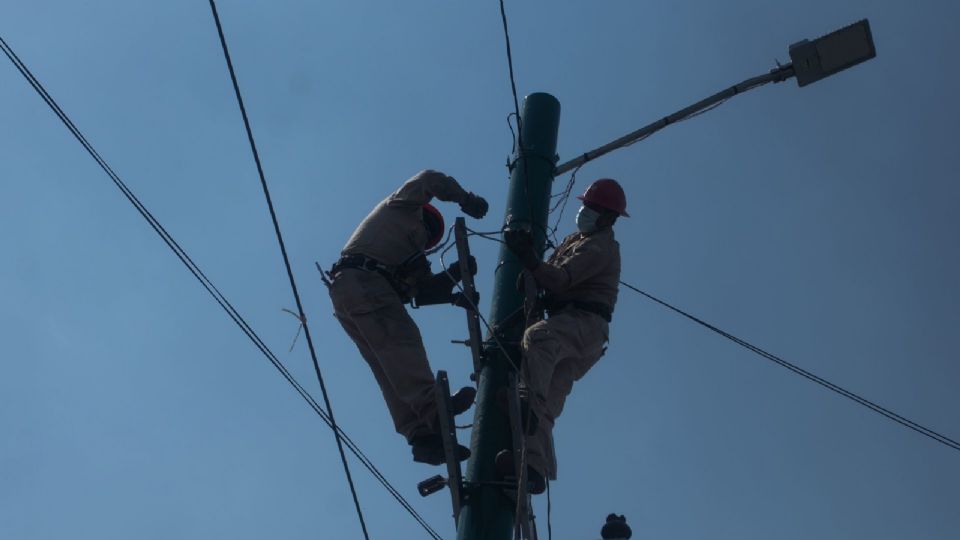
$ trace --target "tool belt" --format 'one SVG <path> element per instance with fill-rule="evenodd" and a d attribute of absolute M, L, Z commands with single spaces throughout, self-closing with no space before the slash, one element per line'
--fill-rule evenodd
<path fill-rule="evenodd" d="M 345 269 L 355 269 L 376 272 L 384 277 L 399 296 L 403 303 L 410 302 L 410 286 L 404 282 L 408 261 L 403 264 L 395 266 L 386 265 L 374 259 L 361 254 L 354 254 L 341 257 L 331 268 L 329 273 L 332 279 L 341 271 Z"/>
<path fill-rule="evenodd" d="M 350 255 L 342 256 L 337 262 L 333 264 L 329 273 L 331 278 L 335 278 L 338 273 L 346 269 L 355 269 L 376 272 L 384 277 L 395 291 L 400 295 L 402 299 L 406 299 L 406 295 L 401 289 L 397 273 L 397 267 L 385 265 L 374 259 L 361 254 Z"/>
<path fill-rule="evenodd" d="M 613 309 L 605 304 L 596 302 L 570 301 L 568 302 L 552 302 L 545 306 L 547 313 L 551 317 L 563 310 L 570 307 L 583 311 L 595 314 L 599 316 L 609 323 L 612 319 Z"/>
<path fill-rule="evenodd" d="M 336 274 L 345 269 L 359 269 L 369 271 L 376 271 L 384 275 L 390 280 L 396 273 L 396 267 L 385 265 L 376 260 L 361 254 L 343 256 L 331 267 L 330 274 L 335 276 Z"/>

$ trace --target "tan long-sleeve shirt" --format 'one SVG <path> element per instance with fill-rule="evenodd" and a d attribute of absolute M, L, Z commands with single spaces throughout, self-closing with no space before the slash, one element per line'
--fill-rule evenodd
<path fill-rule="evenodd" d="M 601 303 L 613 309 L 617 299 L 621 267 L 620 250 L 611 227 L 603 230 L 587 234 L 578 232 L 567 236 L 548 259 L 531 272 L 541 287 L 548 291 L 553 301 L 559 304 L 575 301 Z"/>
<path fill-rule="evenodd" d="M 408 180 L 395 192 L 376 206 L 356 229 L 341 252 L 342 256 L 362 254 L 389 266 L 399 265 L 424 249 L 429 238 L 423 223 L 422 206 L 435 198 L 444 201 L 461 203 L 467 193 L 452 176 L 433 170 L 424 170 Z"/>

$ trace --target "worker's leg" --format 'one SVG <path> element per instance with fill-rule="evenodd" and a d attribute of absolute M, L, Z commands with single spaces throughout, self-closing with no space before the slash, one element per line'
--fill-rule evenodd
<path fill-rule="evenodd" d="M 432 431 L 436 422 L 436 409 L 434 399 L 434 380 L 418 328 L 387 281 L 379 274 L 358 270 L 344 270 L 334 281 L 330 291 L 337 317 L 368 363 L 382 391 L 397 431 L 408 439 Z"/>
<path fill-rule="evenodd" d="M 380 388 L 394 423 L 396 431 L 401 434 L 407 431 L 410 426 L 415 426 L 419 424 L 418 418 L 413 409 L 401 400 L 380 366 L 380 362 L 375 352 L 370 347 L 357 326 L 350 318 L 336 316 L 344 329 L 357 346 L 361 355 L 367 362 Z"/>
<path fill-rule="evenodd" d="M 543 357 L 549 354 L 553 359 L 549 382 L 542 394 L 538 393 L 532 404 L 539 420 L 536 433 L 528 438 L 528 460 L 531 466 L 546 477 L 555 480 L 557 468 L 552 434 L 553 426 L 563 409 L 566 398 L 572 390 L 573 383 L 583 377 L 602 355 L 603 345 L 607 338 L 607 324 L 601 317 L 572 309 L 550 318 L 542 328 L 536 329 L 532 326 L 524 338 L 525 359 L 535 359 L 528 366 L 535 372 L 541 372 L 531 378 L 543 389 L 542 367 L 550 362 Z"/>
<path fill-rule="evenodd" d="M 528 390 L 530 407 L 538 419 L 536 432 L 526 438 L 527 463 L 543 476 L 553 478 L 553 448 L 551 435 L 553 422 L 547 406 L 547 401 L 556 368 L 563 360 L 563 354 L 571 348 L 566 342 L 570 337 L 569 318 L 564 322 L 565 315 L 559 314 L 539 322 L 527 328 L 522 341 L 525 381 Z"/>

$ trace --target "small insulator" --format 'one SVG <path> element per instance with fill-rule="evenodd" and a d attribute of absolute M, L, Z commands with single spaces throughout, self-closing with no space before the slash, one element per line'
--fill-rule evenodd
<path fill-rule="evenodd" d="M 627 525 L 625 516 L 613 514 L 609 514 L 606 519 L 606 523 L 601 530 L 601 537 L 605 540 L 627 540 L 631 538 L 632 534 L 631 528 Z"/>

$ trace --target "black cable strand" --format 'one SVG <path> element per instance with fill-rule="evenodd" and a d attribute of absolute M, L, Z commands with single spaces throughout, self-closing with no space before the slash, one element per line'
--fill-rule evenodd
<path fill-rule="evenodd" d="M 532 202 L 529 195 L 529 178 L 527 161 L 523 144 L 522 132 L 522 120 L 519 107 L 519 102 L 515 79 L 512 54 L 511 42 L 509 34 L 507 17 L 505 10 L 504 0 L 500 0 L 499 3 L 507 55 L 509 75 L 514 106 L 514 114 L 516 118 L 517 132 L 515 139 L 515 146 L 518 159 L 523 161 L 523 185 L 525 198 L 527 202 L 529 219 L 533 221 L 533 209 Z"/>
<path fill-rule="evenodd" d="M 549 235 L 552 236 L 554 244 L 559 244 L 556 234 L 573 188 L 576 181 L 576 176 L 580 169 L 583 165 L 581 164 L 572 171 L 571 176 L 564 190 L 561 194 L 560 200 L 549 211 L 548 215 L 559 209 L 559 213 L 552 228 L 549 232 Z"/>
<path fill-rule="evenodd" d="M 522 155 L 523 151 L 522 146 L 522 122 L 519 107 L 519 103 L 515 80 L 511 45 L 508 27 L 507 17 L 505 11 L 504 0 L 500 0 L 499 4 L 505 40 L 510 80 L 515 110 L 514 113 L 516 118 L 517 128 L 517 147 Z"/>
<path fill-rule="evenodd" d="M 2 37 L 0 37 L 0 48 L 71 133 L 91 156 L 154 230 L 221 307 L 253 343 L 327 424 L 332 427 L 331 423 L 325 412 L 311 395 L 296 381 L 278 358 L 266 345 L 242 316 L 168 232 L 105 161 L 26 66 Z M 350 449 L 373 475 L 435 540 L 443 540 L 389 482 L 349 436 L 338 427 L 338 431 Z"/>
<path fill-rule="evenodd" d="M 489 333 L 490 337 L 501 351 L 508 362 L 514 369 L 518 376 L 518 380 L 525 384 L 526 382 L 521 370 L 520 364 L 514 361 L 507 351 L 506 347 L 500 339 L 495 330 L 492 326 L 482 314 L 473 299 L 466 295 L 462 285 L 450 272 L 447 268 L 444 258 L 446 252 L 455 247 L 455 243 L 440 252 L 439 257 L 443 273 L 452 281 L 470 308 L 476 312 L 480 321 Z"/>
<path fill-rule="evenodd" d="M 547 500 L 547 518 L 548 540 L 552 540 L 552 505 L 550 489 L 550 483 L 549 479 L 546 480 Z"/>
<path fill-rule="evenodd" d="M 511 152 L 514 153 L 517 151 L 517 147 L 518 143 L 517 136 L 516 132 L 514 132 L 513 126 L 510 120 L 512 116 L 516 116 L 516 112 L 510 112 L 507 117 L 507 124 L 509 129 L 511 133 L 511 137 L 513 145 Z"/>
<path fill-rule="evenodd" d="M 313 341 L 289 259 L 277 217 L 247 114 L 220 20 L 214 0 L 209 0 L 220 41 L 244 124 L 246 132 L 264 194 L 269 210 L 291 288 L 302 323 L 304 334 L 327 412 L 329 416 L 344 470 L 364 536 L 368 540 L 369 536 L 352 476 L 337 426 L 327 388 L 320 369 Z"/>
<path fill-rule="evenodd" d="M 452 224 L 448 229 L 446 239 L 434 247 L 423 251 L 425 256 L 431 255 L 445 248 L 450 242 L 453 238 L 453 233 L 454 227 Z"/>
<path fill-rule="evenodd" d="M 0 44 L 6 55 L 68 129 L 107 174 L 124 195 L 177 256 L 209 292 L 215 297 L 225 298 L 222 294 L 170 234 L 135 195 L 99 154 L 32 73 L 5 41 L 0 36 Z"/>
<path fill-rule="evenodd" d="M 858 403 L 889 419 L 960 452 L 960 443 L 950 438 L 910 420 L 896 413 L 797 366 L 785 360 L 694 316 L 627 283 L 620 281 L 622 285 L 708 329 L 761 356 L 805 378 Z"/>
<path fill-rule="evenodd" d="M 475 232 L 468 229 L 466 230 L 469 232 L 468 236 L 478 236 L 488 240 L 503 244 L 506 243 L 502 240 L 494 236 L 496 235 L 502 234 L 502 231 L 488 232 Z"/>

